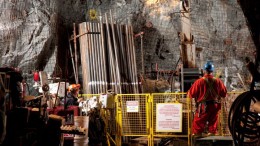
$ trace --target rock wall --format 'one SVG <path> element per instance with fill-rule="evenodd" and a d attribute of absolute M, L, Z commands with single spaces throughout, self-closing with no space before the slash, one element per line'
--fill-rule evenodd
<path fill-rule="evenodd" d="M 64 55 L 69 49 L 69 39 L 72 34 L 72 30 L 73 23 L 78 24 L 85 21 L 103 21 L 106 12 L 109 16 L 113 16 L 115 23 L 130 24 L 134 26 L 134 33 L 144 32 L 143 39 L 145 69 L 147 73 L 151 72 L 155 70 L 155 64 L 158 65 L 159 70 L 175 70 L 177 66 L 180 55 L 179 38 L 177 33 L 181 31 L 180 8 L 180 0 L 76 0 L 2 0 L 0 3 L 0 55 L 1 57 L 0 62 L 1 66 L 11 66 L 20 68 L 24 74 L 30 76 L 32 70 L 44 70 L 51 74 L 58 74 L 54 72 L 62 72 L 64 76 L 73 79 L 73 75 L 70 71 L 71 66 L 70 57 Z M 196 55 L 196 61 L 197 67 L 201 67 L 206 60 L 213 60 L 217 71 L 221 75 L 229 90 L 237 88 L 241 88 L 241 81 L 238 77 L 238 72 L 241 76 L 243 81 L 248 85 L 248 72 L 245 67 L 244 61 L 244 57 L 248 56 L 253 59 L 252 53 L 255 49 L 252 39 L 242 12 L 236 0 L 225 1 L 205 0 L 192 0 L 190 3 L 190 10 L 192 33 L 197 52 Z M 136 54 L 138 70 L 141 71 L 141 61 L 140 50 L 141 38 L 136 36 L 135 40 L 136 50 Z M 66 70 L 70 70 L 68 74 L 66 74 Z M 67 65 L 64 59 L 68 60 Z M 149 73 L 146 77 L 150 77 Z"/>
<path fill-rule="evenodd" d="M 1 65 L 4 66 L 19 67 L 25 74 L 29 74 L 33 70 L 43 70 L 46 65 L 48 61 L 55 53 L 56 23 L 57 19 L 56 18 L 55 9 L 56 5 L 53 1 L 49 0 L 44 1 L 32 0 L 33 1 L 25 0 L 2 0 L 0 3 L 1 8 L 0 11 L 0 31 L 1 41 L 0 45 L 1 51 L 0 50 L 1 58 Z"/>

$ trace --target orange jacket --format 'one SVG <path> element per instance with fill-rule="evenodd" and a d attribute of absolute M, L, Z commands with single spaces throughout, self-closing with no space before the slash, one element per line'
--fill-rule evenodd
<path fill-rule="evenodd" d="M 195 81 L 193 85 L 191 87 L 188 92 L 188 97 L 192 98 L 196 98 L 195 99 L 196 102 L 200 102 L 212 100 L 220 100 L 218 99 L 222 97 L 222 98 L 226 97 L 227 92 L 226 88 L 221 80 L 217 78 L 215 78 L 211 75 L 209 74 L 205 74 L 203 77 Z"/>

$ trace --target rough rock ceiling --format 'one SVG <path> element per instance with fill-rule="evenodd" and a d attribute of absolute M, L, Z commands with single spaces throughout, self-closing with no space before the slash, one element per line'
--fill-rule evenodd
<path fill-rule="evenodd" d="M 69 49 L 68 37 L 72 34 L 72 23 L 78 24 L 85 21 L 99 21 L 105 13 L 110 13 L 110 9 L 116 21 L 121 24 L 132 24 L 134 28 L 134 33 L 144 32 L 143 42 L 145 53 L 145 67 L 148 73 L 155 70 L 155 64 L 158 64 L 160 70 L 172 70 L 176 68 L 180 54 L 178 33 L 181 29 L 181 22 L 179 14 L 179 4 L 181 0 L 149 0 L 144 1 L 138 0 L 104 0 L 100 1 L 74 0 L 0 0 L 0 66 L 11 66 L 20 68 L 29 80 L 31 78 L 33 70 L 43 70 L 51 74 L 60 74 L 61 71 L 65 77 L 65 70 L 71 69 L 71 61 L 64 61 L 64 51 Z M 259 21 L 259 15 L 254 15 L 260 11 L 251 7 L 259 7 L 259 2 L 256 0 L 240 1 L 241 7 L 236 0 L 190 0 L 192 32 L 198 52 L 196 52 L 197 65 L 202 67 L 206 60 L 213 60 L 217 70 L 223 74 L 223 78 L 229 87 L 230 84 L 238 85 L 240 81 L 236 75 L 238 71 L 246 82 L 248 75 L 244 62 L 244 56 L 250 56 L 256 48 L 255 43 L 259 50 Z M 141 39 L 138 36 L 135 40 L 137 59 L 137 67 L 141 67 L 140 43 Z M 96 10 L 98 19 L 91 20 L 89 14 L 90 10 Z M 250 26 L 253 36 L 254 42 L 247 27 Z M 248 20 L 247 23 L 241 8 L 242 7 Z M 72 71 L 67 77 L 73 79 Z"/>
<path fill-rule="evenodd" d="M 251 31 L 251 34 L 256 47 L 258 56 L 257 60 L 259 61 L 260 59 L 260 25 L 260 1 L 258 0 L 238 0 L 239 3 L 247 20 L 248 25 Z"/>

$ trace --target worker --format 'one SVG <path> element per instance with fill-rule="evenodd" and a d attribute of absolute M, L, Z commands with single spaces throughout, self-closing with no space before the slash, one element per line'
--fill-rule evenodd
<path fill-rule="evenodd" d="M 201 78 L 195 81 L 194 83 L 188 91 L 188 97 L 193 98 L 194 98 L 196 105 L 196 110 L 193 121 L 192 127 L 192 131 L 193 135 L 197 136 L 201 136 L 205 129 L 203 129 L 205 128 L 208 121 L 208 135 L 213 135 L 217 134 L 218 116 L 219 112 L 221 108 L 221 98 L 222 98 L 226 97 L 227 91 L 225 86 L 222 81 L 218 78 L 213 77 L 214 66 L 212 62 L 213 61 L 207 61 L 205 65 L 204 66 L 204 76 Z"/>
<path fill-rule="evenodd" d="M 245 57 L 246 66 L 251 75 L 251 80 L 250 78 L 251 83 L 250 87 L 250 91 L 254 90 L 255 86 L 256 86 L 256 82 L 259 82 L 260 80 L 260 74 L 257 69 L 258 69 L 257 64 L 254 63 L 249 57 Z"/>
<path fill-rule="evenodd" d="M 68 89 L 68 93 L 66 99 L 66 106 L 69 106 L 73 105 L 78 106 L 80 101 L 82 100 L 78 98 L 79 91 L 80 87 L 80 84 L 71 84 Z"/>

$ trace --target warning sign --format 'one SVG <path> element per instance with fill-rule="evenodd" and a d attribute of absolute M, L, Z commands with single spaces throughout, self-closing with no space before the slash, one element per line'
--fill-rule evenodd
<path fill-rule="evenodd" d="M 158 103 L 156 106 L 156 132 L 182 132 L 182 104 L 178 103 Z"/>
<path fill-rule="evenodd" d="M 126 101 L 127 111 L 128 112 L 138 112 L 139 110 L 139 102 L 137 101 Z"/>

